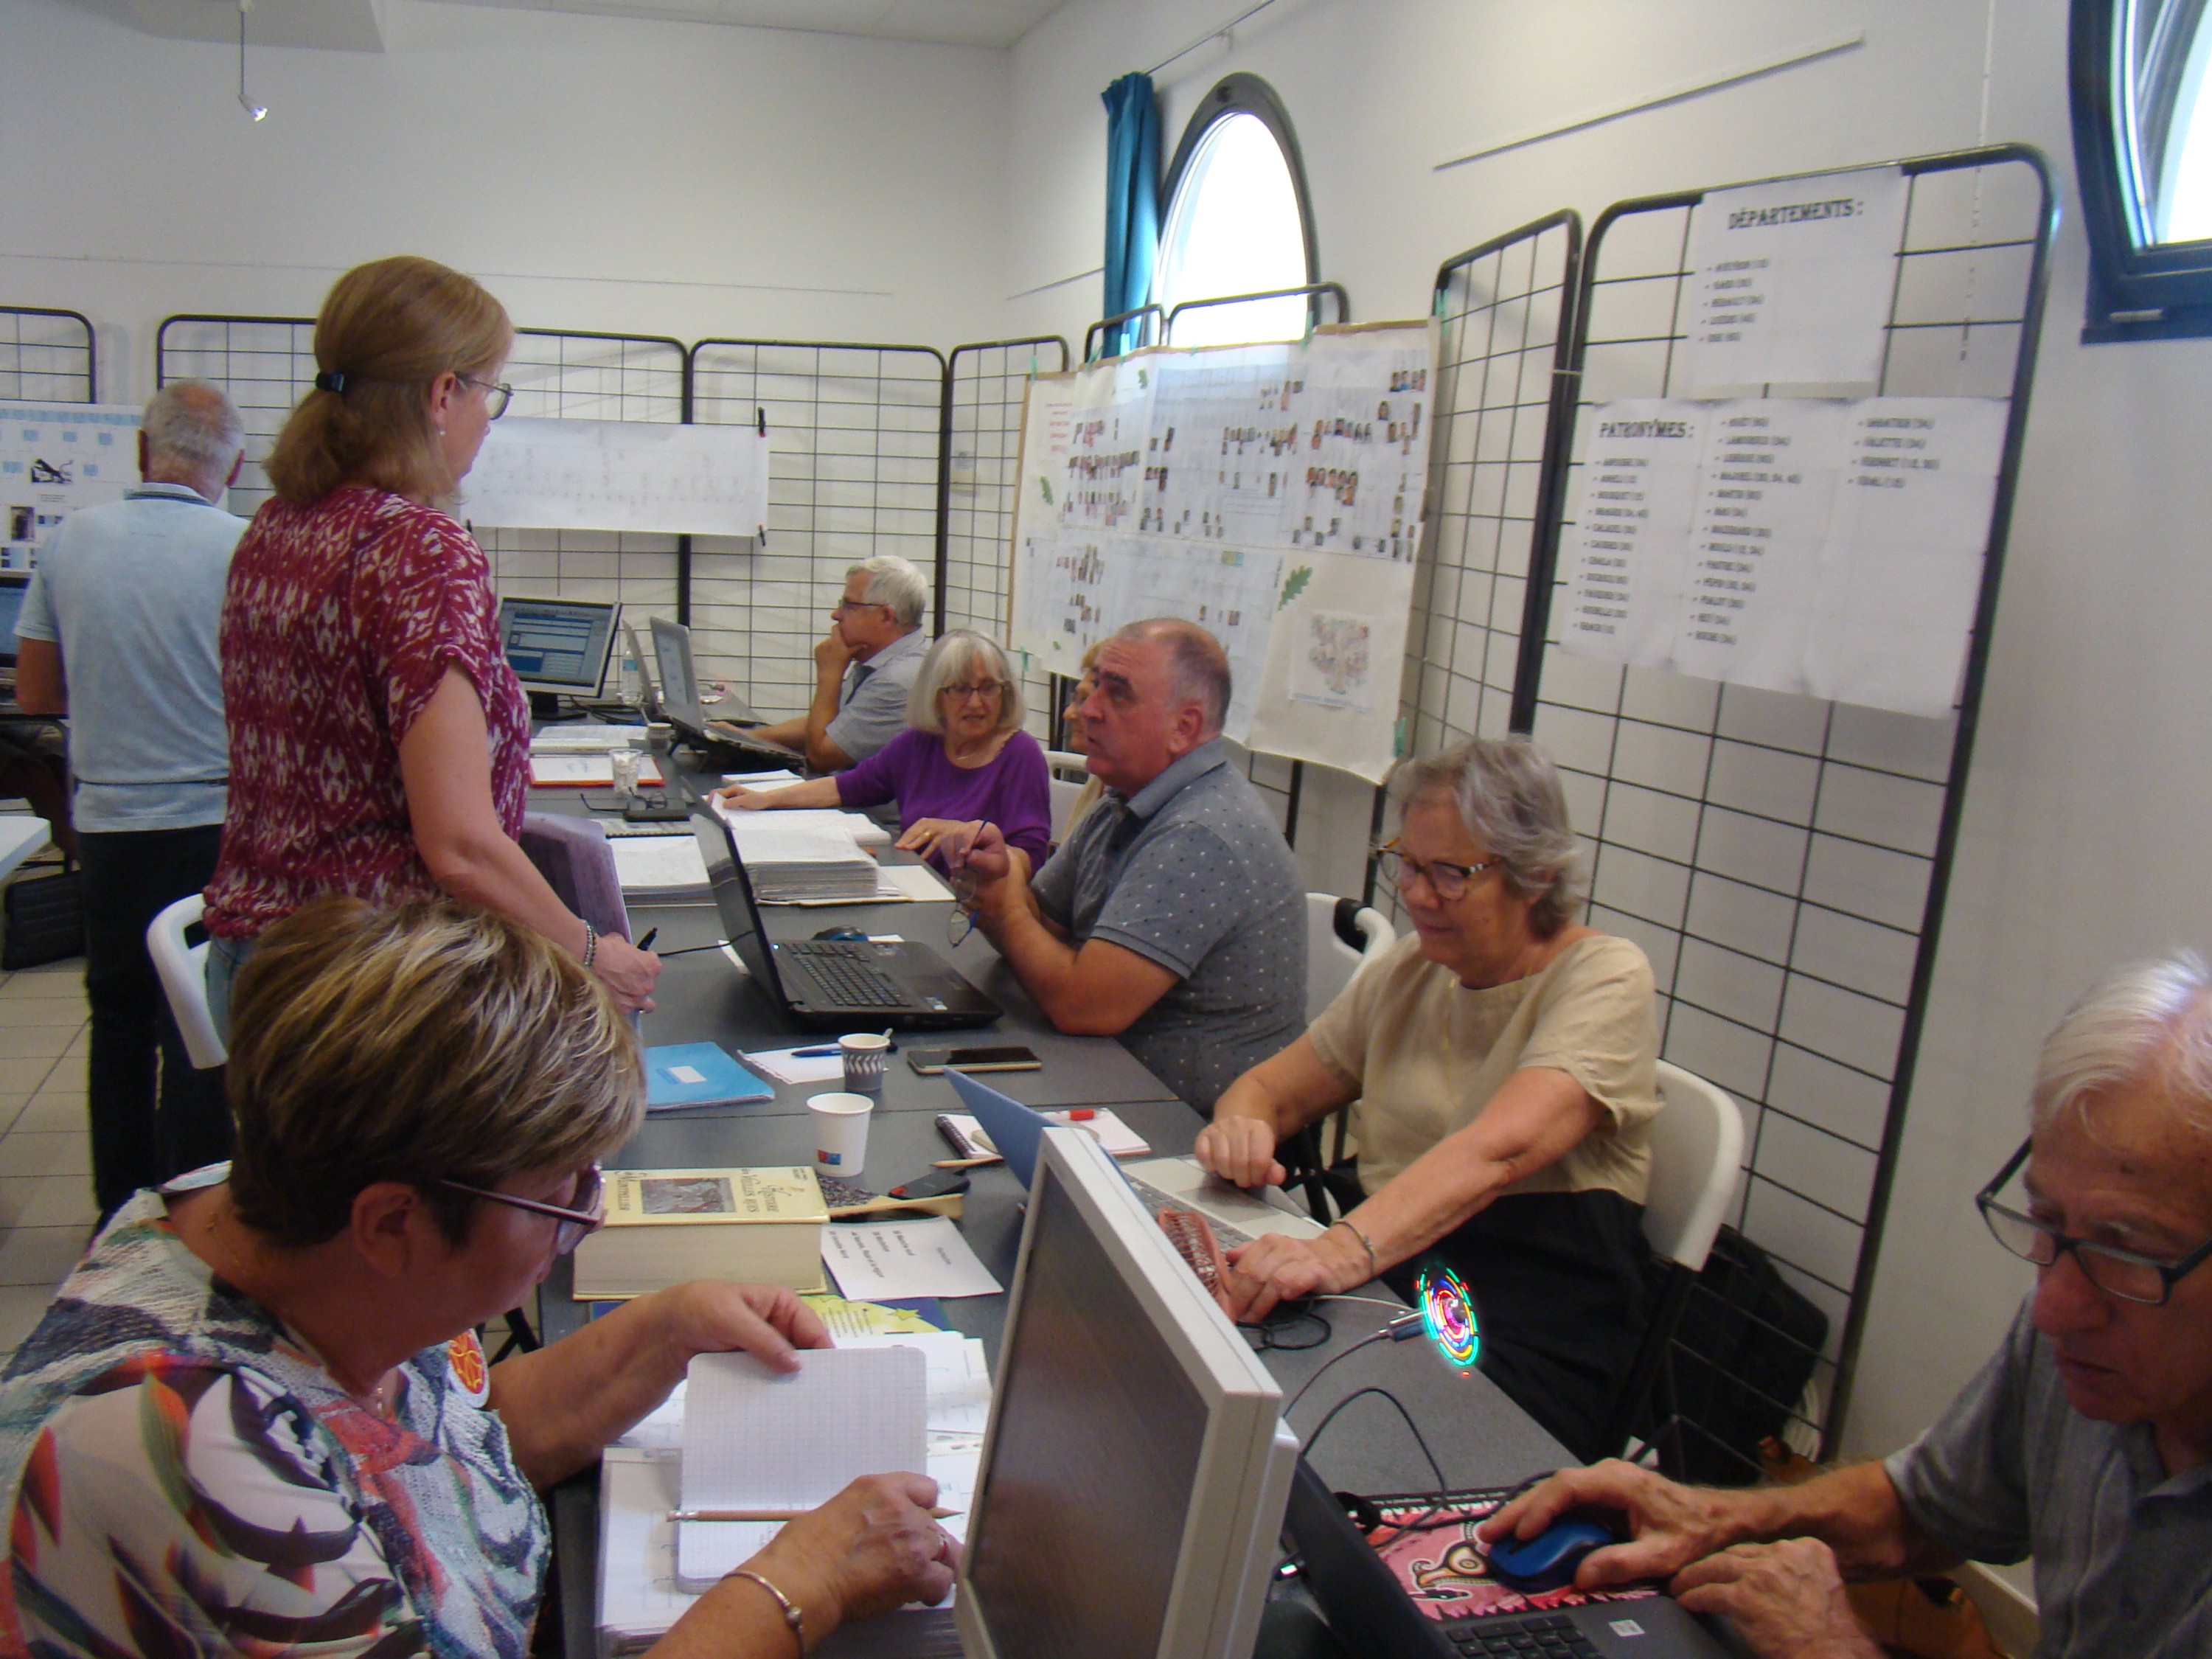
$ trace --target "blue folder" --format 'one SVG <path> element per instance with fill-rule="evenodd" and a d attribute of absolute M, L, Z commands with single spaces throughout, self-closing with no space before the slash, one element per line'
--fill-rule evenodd
<path fill-rule="evenodd" d="M 775 1088 L 715 1044 L 704 1042 L 649 1047 L 644 1055 L 648 1088 L 648 1110 L 702 1105 L 738 1103 L 774 1098 Z"/>

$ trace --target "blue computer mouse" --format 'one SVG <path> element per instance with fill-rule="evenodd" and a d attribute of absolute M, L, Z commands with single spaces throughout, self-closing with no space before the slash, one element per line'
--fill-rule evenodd
<path fill-rule="evenodd" d="M 1508 1587 L 1525 1594 L 1540 1594 L 1569 1586 L 1582 1559 L 1595 1549 L 1622 1541 L 1613 1529 L 1588 1511 L 1572 1511 L 1559 1517 L 1535 1537 L 1525 1540 L 1510 1537 L 1491 1544 L 1488 1559 L 1492 1575 Z"/>
<path fill-rule="evenodd" d="M 848 927 L 832 927 L 817 931 L 812 937 L 815 940 L 830 941 L 853 941 L 864 942 L 870 937 L 862 931 Z"/>

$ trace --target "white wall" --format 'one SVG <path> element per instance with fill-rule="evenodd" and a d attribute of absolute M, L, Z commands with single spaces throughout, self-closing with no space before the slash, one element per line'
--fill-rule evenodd
<path fill-rule="evenodd" d="M 103 327 L 103 397 L 129 401 L 151 392 L 153 331 L 163 316 L 186 311 L 311 315 L 334 276 L 362 259 L 401 251 L 429 254 L 481 276 L 522 325 L 647 333 L 936 343 L 983 337 L 995 319 L 1007 53 L 814 33 L 387 1 L 385 53 L 250 47 L 249 84 L 270 115 L 252 125 L 236 103 L 236 47 L 149 37 L 87 0 L 0 0 L 0 300 L 84 311 Z"/>
<path fill-rule="evenodd" d="M 1423 313 L 1440 259 L 1561 204 L 1585 214 L 1634 194 L 2012 139 L 2039 144 L 2064 184 L 2065 217 L 1954 893 L 1850 1428 L 1858 1450 L 1891 1448 L 1926 1424 L 1994 1345 L 2028 1278 L 1984 1235 L 1970 1198 L 2021 1137 L 2025 1086 L 2039 1035 L 2093 976 L 2117 963 L 2187 941 L 2212 945 L 2212 884 L 2205 880 L 2208 740 L 2212 740 L 2212 572 L 2202 537 L 2212 493 L 2202 407 L 2212 342 L 2080 347 L 2084 263 L 2067 118 L 2063 0 L 1859 0 L 1858 3 L 1484 0 L 1283 0 L 1227 52 L 1214 47 L 1164 79 L 1166 146 L 1213 79 L 1234 68 L 1267 76 L 1292 112 L 1312 185 L 1323 276 L 1346 282 L 1362 320 Z M 1148 66 L 1241 7 L 1073 0 L 1014 49 L 1007 293 L 1096 265 L 1103 215 L 1103 117 L 1096 95 L 1119 72 Z M 1481 143 L 1620 103 L 1864 27 L 1866 46 L 1802 70 L 1439 173 L 1431 164 Z M 1079 334 L 1101 300 L 1095 276 L 1012 302 L 1014 323 Z"/>

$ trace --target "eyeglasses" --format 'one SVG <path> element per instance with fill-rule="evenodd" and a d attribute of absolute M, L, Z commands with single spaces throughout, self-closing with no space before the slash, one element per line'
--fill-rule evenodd
<path fill-rule="evenodd" d="M 980 684 L 955 684 L 940 688 L 938 696 L 958 702 L 986 701 L 1003 696 L 1004 684 L 994 680 Z"/>
<path fill-rule="evenodd" d="M 481 387 L 485 391 L 487 418 L 496 422 L 507 410 L 513 398 L 513 387 L 509 384 L 489 381 L 472 375 L 460 375 L 459 379 L 465 384 Z"/>
<path fill-rule="evenodd" d="M 889 605 L 881 603 L 842 599 L 833 608 L 832 615 L 840 615 L 860 609 L 873 608 L 891 609 Z"/>
<path fill-rule="evenodd" d="M 2024 1142 L 2000 1172 L 1977 1196 L 1976 1202 L 1993 1237 L 2008 1251 L 2042 1269 L 2054 1265 L 2061 1255 L 2071 1253 L 2085 1277 L 2100 1291 L 2120 1300 L 2154 1307 L 2166 1304 L 2174 1285 L 2212 1256 L 2212 1239 L 2175 1261 L 2162 1261 L 2141 1254 L 2068 1236 L 1997 1201 L 1996 1195 L 2026 1163 L 2033 1142 Z"/>
<path fill-rule="evenodd" d="M 1502 857 L 1494 857 L 1480 864 L 1464 865 L 1441 860 L 1424 861 L 1410 858 L 1394 842 L 1371 848 L 1378 872 L 1404 891 L 1418 880 L 1425 881 L 1437 898 L 1449 904 L 1464 897 L 1474 878 L 1503 863 Z"/>
<path fill-rule="evenodd" d="M 553 1242 L 556 1255 L 565 1255 L 604 1224 L 603 1174 L 596 1163 L 581 1174 L 570 1206 L 562 1206 L 442 1178 L 434 1182 L 442 1188 L 554 1218 L 558 1222 Z"/>

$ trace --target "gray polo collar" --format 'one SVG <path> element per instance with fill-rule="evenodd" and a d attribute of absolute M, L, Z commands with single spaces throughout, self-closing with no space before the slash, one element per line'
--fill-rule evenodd
<path fill-rule="evenodd" d="M 185 501 L 204 506 L 214 505 L 195 489 L 188 485 L 168 482 L 143 481 L 128 488 L 125 492 L 125 499 L 174 499 Z"/>
<path fill-rule="evenodd" d="M 1228 763 L 1225 739 L 1218 737 L 1178 758 L 1126 801 L 1127 810 L 1139 818 L 1150 818 L 1184 787 L 1203 775 Z"/>
<path fill-rule="evenodd" d="M 927 649 L 930 642 L 924 629 L 918 626 L 877 651 L 867 659 L 854 664 L 855 668 L 866 673 L 872 673 L 903 656 Z"/>

